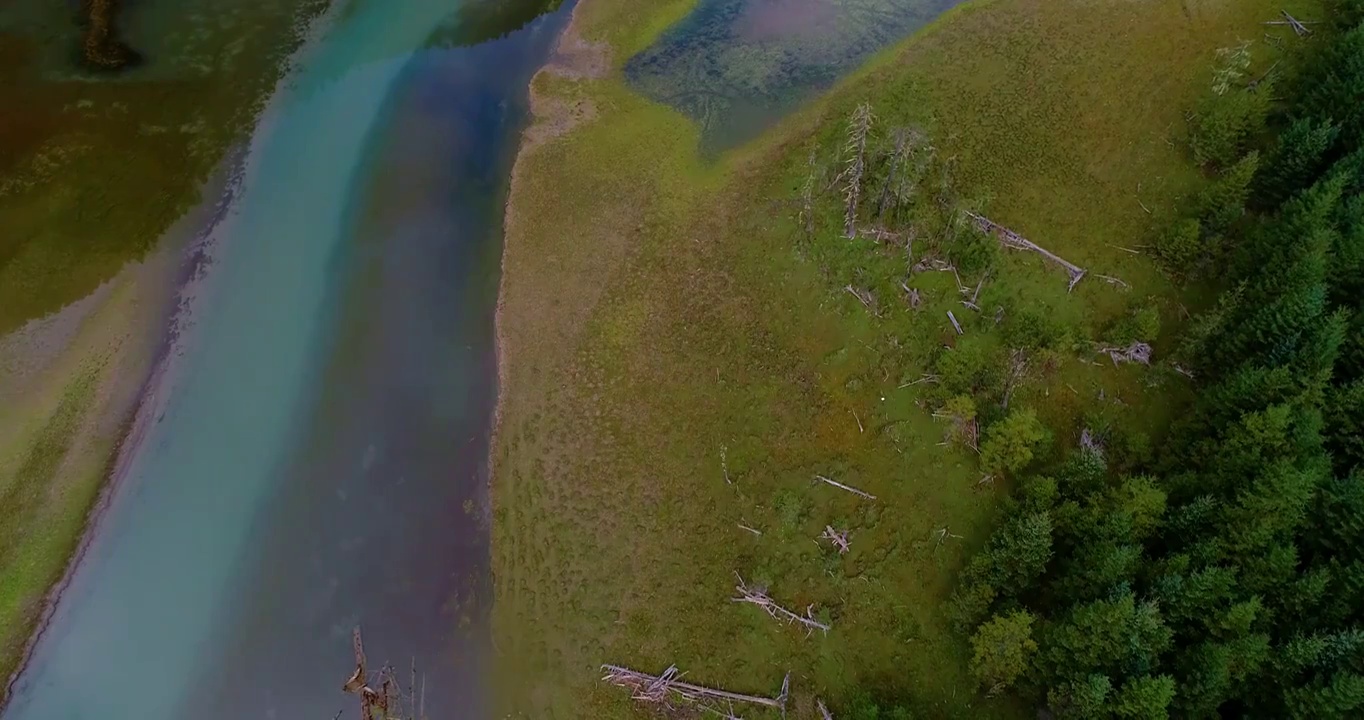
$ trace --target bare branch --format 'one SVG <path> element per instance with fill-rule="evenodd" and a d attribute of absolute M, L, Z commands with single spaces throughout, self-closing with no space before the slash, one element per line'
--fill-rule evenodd
<path fill-rule="evenodd" d="M 870 494 L 858 489 L 843 484 L 821 475 L 816 475 L 815 479 L 825 482 L 827 484 L 871 500 L 875 500 L 876 496 Z"/>
<path fill-rule="evenodd" d="M 738 523 L 737 526 L 741 529 L 751 533 L 756 536 L 760 536 L 764 533 L 756 529 L 746 525 L 742 523 Z"/>

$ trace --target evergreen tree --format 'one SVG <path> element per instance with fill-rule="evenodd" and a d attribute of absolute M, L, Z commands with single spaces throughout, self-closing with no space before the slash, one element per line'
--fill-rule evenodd
<path fill-rule="evenodd" d="M 1093 601 L 1075 606 L 1058 622 L 1046 629 L 1039 644 L 1039 659 L 1043 668 L 1043 677 L 1053 685 L 1060 681 L 1083 679 L 1087 674 L 1096 673 L 1112 678 L 1124 678 L 1145 675 L 1156 668 L 1160 657 L 1169 647 L 1172 636 L 1154 603 L 1137 601 L 1131 592 L 1123 592 L 1114 598 Z"/>
<path fill-rule="evenodd" d="M 1217 179 L 1202 192 L 1197 201 L 1203 232 L 1208 235 L 1219 235 L 1225 232 L 1244 214 L 1251 183 L 1259 166 L 1260 158 L 1258 152 L 1252 151 L 1222 172 Z"/>
<path fill-rule="evenodd" d="M 1293 121 L 1278 137 L 1274 148 L 1255 179 L 1257 202 L 1262 207 L 1274 208 L 1302 188 L 1308 186 L 1320 174 L 1339 135 L 1340 128 L 1330 120 L 1314 117 L 1304 117 Z"/>

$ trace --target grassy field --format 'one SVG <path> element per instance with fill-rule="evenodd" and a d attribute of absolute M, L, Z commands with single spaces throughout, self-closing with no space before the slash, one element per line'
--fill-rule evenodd
<path fill-rule="evenodd" d="M 1064 273 L 1024 254 L 999 259 L 980 303 L 1051 318 L 1080 329 L 1079 341 L 1103 339 L 1111 324 L 1134 308 L 1156 306 L 1168 330 L 1183 317 L 1180 293 L 1139 250 L 1202 181 L 1184 146 L 1185 111 L 1205 89 L 1216 48 L 1255 39 L 1259 68 L 1273 60 L 1261 25 L 1284 4 L 1257 0 L 1080 1 L 1004 0 L 968 4 L 874 61 L 822 100 L 713 164 L 697 158 L 698 132 L 682 116 L 631 94 L 619 66 L 689 8 L 688 0 L 658 3 L 582 0 L 574 26 L 586 39 L 609 45 L 610 71 L 597 80 L 543 74 L 534 85 L 542 107 L 572 113 L 581 124 L 520 158 L 509 210 L 500 326 L 504 355 L 502 422 L 494 455 L 495 633 L 506 718 L 635 717 L 627 692 L 600 684 L 597 664 L 608 662 L 657 673 L 674 662 L 695 682 L 769 696 L 792 671 L 793 718 L 813 717 L 816 695 L 839 713 L 859 688 L 873 688 L 928 718 L 1022 714 L 976 694 L 942 610 L 961 557 L 988 529 L 999 488 L 976 487 L 981 474 L 972 452 L 943 446 L 932 387 L 899 387 L 933 368 L 946 344 L 1003 352 L 1005 328 L 960 308 L 950 273 L 915 274 L 926 307 L 914 314 L 891 283 L 905 279 L 903 255 L 839 237 L 841 204 L 829 193 L 817 202 L 817 233 L 805 239 L 796 218 L 810 150 L 829 163 L 855 105 L 870 102 L 882 128 L 914 125 L 931 138 L 965 202 L 1092 272 L 1069 294 Z M 1134 454 L 1161 429 L 1183 391 L 1177 378 L 1094 362 L 1093 353 L 1070 351 L 1016 392 L 1013 403 L 1038 409 L 1060 444 L 1074 443 L 1082 422 L 1110 421 L 1130 432 Z M 731 603 L 736 571 L 790 608 L 810 606 L 834 628 L 826 636 L 780 625 L 756 608 Z M 842 556 L 815 539 L 828 524 L 850 531 L 852 551 Z M 824 474 L 877 495 L 873 503 L 812 480 Z M 872 315 L 845 285 L 874 292 L 880 317 Z M 958 343 L 944 313 L 954 306 L 968 334 Z M 1097 280 L 1097 273 L 1124 279 L 1129 290 Z"/>

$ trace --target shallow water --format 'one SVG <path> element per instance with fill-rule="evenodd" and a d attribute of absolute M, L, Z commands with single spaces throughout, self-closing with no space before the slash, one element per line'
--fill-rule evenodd
<path fill-rule="evenodd" d="M 234 210 L 213 230 L 215 249 L 158 400 L 160 407 L 13 695 L 5 720 L 152 720 L 326 717 L 355 703 L 339 691 L 351 668 L 350 629 L 363 625 L 370 661 L 417 666 L 426 679 L 426 705 L 433 718 L 484 716 L 480 658 L 487 641 L 486 450 L 495 379 L 492 332 L 503 189 L 523 112 L 525 86 L 563 20 L 562 12 L 534 21 L 498 40 L 467 46 L 442 41 L 458 7 L 444 0 L 353 0 L 306 54 L 288 89 L 276 97 L 253 137 Z"/>
<path fill-rule="evenodd" d="M 704 151 L 715 152 L 751 140 L 778 119 L 825 90 L 879 51 L 923 26 L 962 0 L 700 0 L 697 8 L 650 47 L 626 62 L 626 78 L 641 93 L 678 109 L 702 124 Z"/>

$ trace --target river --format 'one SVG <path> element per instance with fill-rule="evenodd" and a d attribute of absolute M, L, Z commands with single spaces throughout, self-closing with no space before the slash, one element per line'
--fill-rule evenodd
<path fill-rule="evenodd" d="M 230 209 L 207 233 L 207 260 L 180 317 L 163 377 L 146 401 L 151 420 L 122 465 L 107 509 L 16 684 L 4 720 L 155 720 L 325 717 L 356 704 L 339 690 L 352 668 L 350 629 L 362 625 L 371 664 L 384 661 L 426 677 L 426 706 L 431 717 L 483 717 L 488 703 L 480 676 L 488 639 L 487 430 L 495 396 L 493 321 L 505 181 L 523 119 L 525 89 L 565 18 L 561 9 L 504 35 L 497 29 L 461 36 L 459 5 L 443 0 L 354 0 L 333 10 L 269 105 L 245 150 Z"/>

